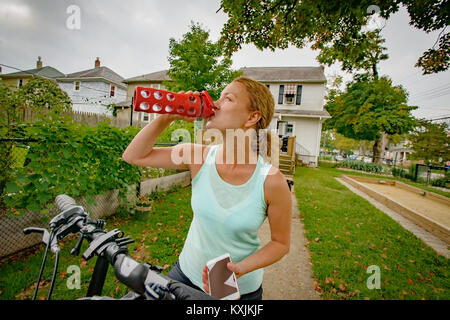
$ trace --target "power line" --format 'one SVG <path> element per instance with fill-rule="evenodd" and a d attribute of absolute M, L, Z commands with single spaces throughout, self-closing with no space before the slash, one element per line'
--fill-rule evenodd
<path fill-rule="evenodd" d="M 447 84 L 440 86 L 430 89 L 425 90 L 420 92 L 416 92 L 410 95 L 412 96 L 409 97 L 414 97 L 422 95 L 426 95 L 440 92 L 446 90 L 450 89 L 450 84 Z"/>

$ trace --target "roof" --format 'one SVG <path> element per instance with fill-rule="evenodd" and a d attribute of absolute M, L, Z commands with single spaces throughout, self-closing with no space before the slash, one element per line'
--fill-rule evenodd
<path fill-rule="evenodd" d="M 124 83 L 141 82 L 162 81 L 166 80 L 169 81 L 172 79 L 167 75 L 168 70 L 161 70 L 163 71 L 159 71 L 134 77 L 123 80 Z"/>
<path fill-rule="evenodd" d="M 279 108 L 275 109 L 274 116 L 279 114 L 287 116 L 302 117 L 318 118 L 320 117 L 327 118 L 331 118 L 331 115 L 325 110 L 320 111 L 318 110 L 301 110 L 281 109 L 277 109 Z"/>
<path fill-rule="evenodd" d="M 245 67 L 240 69 L 239 71 L 243 72 L 243 76 L 250 78 L 254 80 L 265 82 L 273 81 L 274 82 L 326 82 L 323 65 L 318 67 Z"/>
<path fill-rule="evenodd" d="M 109 68 L 104 66 L 99 66 L 101 67 L 96 67 L 92 69 L 77 72 L 68 74 L 63 77 L 56 79 L 61 81 L 70 80 L 81 79 L 79 80 L 88 79 L 103 79 L 125 87 L 125 85 L 123 82 L 124 78 Z"/>
<path fill-rule="evenodd" d="M 38 76 L 46 78 L 50 78 L 54 79 L 60 77 L 64 77 L 65 75 L 53 67 L 47 66 L 44 67 L 26 70 L 7 74 L 0 74 L 0 77 L 5 78 L 21 77 L 25 77 Z"/>

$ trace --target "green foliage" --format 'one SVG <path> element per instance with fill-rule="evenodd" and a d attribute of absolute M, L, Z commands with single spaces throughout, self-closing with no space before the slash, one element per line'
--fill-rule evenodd
<path fill-rule="evenodd" d="M 417 28 L 428 32 L 445 28 L 450 20 L 450 11 L 442 9 L 443 3 L 439 1 L 422 1 L 416 0 L 392 1 L 379 1 L 375 2 L 371 0 L 353 1 L 293 1 L 271 0 L 256 1 L 240 0 L 221 0 L 221 8 L 228 15 L 228 19 L 221 31 L 221 43 L 229 55 L 238 50 L 245 44 L 252 43 L 259 49 L 286 49 L 289 45 L 293 45 L 300 49 L 310 45 L 313 49 L 332 48 L 346 61 L 345 55 L 351 55 L 350 59 L 355 61 L 366 48 L 366 43 L 362 31 L 369 21 L 376 7 L 381 18 L 387 19 L 394 13 L 398 11 L 401 5 L 405 6 L 410 16 L 410 24 Z M 447 45 L 440 46 L 439 50 L 442 59 L 430 59 L 435 68 L 428 68 L 432 73 L 448 69 L 448 58 L 450 54 Z M 443 40 L 444 45 L 449 41 Z M 361 41 L 362 47 L 357 46 Z"/>
<path fill-rule="evenodd" d="M 411 172 L 407 170 L 402 168 L 396 167 L 392 169 L 392 175 L 396 177 L 406 178 L 412 180 L 414 179 L 414 175 L 410 173 Z"/>
<path fill-rule="evenodd" d="M 388 55 L 382 52 L 387 49 L 381 45 L 386 41 L 380 37 L 380 30 L 378 29 L 374 31 L 362 32 L 357 34 L 343 42 L 337 42 L 332 45 L 320 45 L 319 47 L 321 51 L 317 58 L 320 63 L 330 66 L 338 61 L 342 63 L 342 70 L 350 72 L 360 70 L 367 71 L 371 71 L 374 76 L 378 76 L 377 67 L 378 63 L 384 60 L 388 59 Z"/>
<path fill-rule="evenodd" d="M 209 31 L 202 29 L 202 25 L 191 22 L 190 31 L 184 34 L 180 42 L 171 37 L 169 44 L 169 58 L 170 67 L 168 74 L 173 81 L 167 81 L 163 83 L 170 91 L 198 91 L 207 90 L 211 97 L 215 100 L 219 98 L 221 92 L 226 85 L 239 75 L 239 72 L 231 70 L 232 60 L 228 57 L 224 57 L 222 50 L 218 44 L 209 40 Z"/>
<path fill-rule="evenodd" d="M 25 135 L 40 141 L 32 144 L 27 155 L 26 166 L 14 169 L 11 176 L 6 185 L 6 194 L 2 194 L 3 201 L 11 212 L 20 211 L 25 209 L 47 213 L 49 208 L 54 206 L 53 202 L 56 195 L 64 193 L 73 197 L 86 196 L 90 199 L 94 196 L 111 189 L 120 189 L 119 195 L 125 205 L 129 205 L 126 196 L 128 186 L 137 183 L 140 178 L 140 171 L 139 167 L 129 165 L 121 159 L 122 152 L 137 133 L 137 129 L 132 127 L 124 129 L 113 127 L 106 123 L 99 123 L 97 127 L 83 126 L 75 122 L 71 121 L 70 117 L 61 117 L 59 113 L 52 111 L 48 115 L 35 122 L 25 125 Z"/>
<path fill-rule="evenodd" d="M 448 171 L 444 177 L 443 177 L 432 180 L 431 183 L 434 186 L 441 187 L 450 189 L 450 174 Z"/>
<path fill-rule="evenodd" d="M 442 164 L 450 160 L 450 140 L 447 131 L 449 126 L 445 123 L 434 123 L 425 119 L 420 119 L 418 125 L 412 133 L 408 135 L 408 139 L 410 142 L 410 147 L 415 151 L 409 156 L 413 159 L 418 159 L 423 160 L 427 163 L 432 164 Z"/>
<path fill-rule="evenodd" d="M 356 170 L 360 170 L 368 172 L 377 173 L 390 173 L 390 171 L 388 167 L 384 167 L 383 165 L 375 163 L 367 163 L 363 161 L 345 159 L 344 161 L 343 159 L 341 166 L 349 168 Z"/>
<path fill-rule="evenodd" d="M 407 105 L 407 92 L 400 86 L 393 86 L 391 81 L 388 77 L 383 77 L 376 79 L 368 75 L 358 75 L 355 81 L 348 83 L 345 92 L 333 91 L 328 97 L 329 100 L 325 106 L 332 118 L 326 120 L 327 126 L 335 128 L 337 132 L 349 138 L 360 140 L 379 140 L 382 131 L 389 135 L 402 134 L 412 129 L 416 123 L 410 112 L 418 107 Z"/>
<path fill-rule="evenodd" d="M 55 82 L 44 78 L 36 77 L 32 77 L 23 86 L 19 88 L 18 93 L 20 101 L 20 105 L 23 107 L 30 108 L 34 110 L 51 109 L 56 112 L 71 110 L 72 101 L 66 92 L 59 88 L 58 84 Z"/>

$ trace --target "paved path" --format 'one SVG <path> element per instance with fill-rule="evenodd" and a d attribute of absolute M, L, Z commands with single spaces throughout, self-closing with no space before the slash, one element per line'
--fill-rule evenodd
<path fill-rule="evenodd" d="M 362 197 L 370 202 L 374 206 L 388 215 L 394 220 L 398 222 L 402 227 L 410 231 L 438 253 L 448 258 L 450 257 L 450 252 L 449 247 L 446 242 L 434 235 L 424 229 L 381 203 L 359 190 L 355 188 L 340 178 L 334 178 L 337 180 L 348 188 L 356 194 Z"/>
<path fill-rule="evenodd" d="M 310 263 L 310 256 L 305 244 L 307 240 L 304 235 L 304 230 L 303 225 L 300 219 L 295 192 L 293 186 L 291 195 L 293 206 L 292 215 L 291 238 L 291 244 L 289 253 L 276 263 L 264 268 L 263 295 L 263 300 L 319 300 L 320 296 L 314 289 L 314 281 Z M 270 240 L 270 230 L 267 218 L 259 232 L 260 241 L 263 246 Z"/>

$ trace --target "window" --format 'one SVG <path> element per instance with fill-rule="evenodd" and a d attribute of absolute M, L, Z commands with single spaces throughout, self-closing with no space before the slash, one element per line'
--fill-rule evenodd
<path fill-rule="evenodd" d="M 17 87 L 22 87 L 23 85 L 23 79 L 18 79 L 17 83 Z"/>
<path fill-rule="evenodd" d="M 292 136 L 293 132 L 293 129 L 294 125 L 292 124 L 287 124 L 286 131 L 286 135 L 291 136 Z"/>
<path fill-rule="evenodd" d="M 302 91 L 302 85 L 297 85 L 296 100 L 296 105 L 301 105 Z"/>
<path fill-rule="evenodd" d="M 269 90 L 270 88 L 270 84 L 266 84 L 266 86 Z"/>
<path fill-rule="evenodd" d="M 80 82 L 79 81 L 75 81 L 74 84 L 74 89 L 75 91 L 79 91 L 80 89 Z"/>
<path fill-rule="evenodd" d="M 110 97 L 114 97 L 115 95 L 115 86 L 111 85 L 110 88 Z"/>
<path fill-rule="evenodd" d="M 283 104 L 284 90 L 284 85 L 280 85 L 279 89 L 279 93 L 278 104 Z"/>
<path fill-rule="evenodd" d="M 296 86 L 293 84 L 287 84 L 285 90 L 284 94 L 285 92 L 286 101 L 285 99 L 286 104 L 293 104 L 296 92 Z"/>

